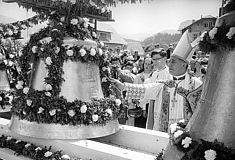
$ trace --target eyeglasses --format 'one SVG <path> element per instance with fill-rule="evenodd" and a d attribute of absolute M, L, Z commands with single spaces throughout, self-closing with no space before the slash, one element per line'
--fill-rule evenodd
<path fill-rule="evenodd" d="M 151 59 L 154 61 L 159 61 L 165 57 L 160 57 L 162 58 L 157 58 Z"/>

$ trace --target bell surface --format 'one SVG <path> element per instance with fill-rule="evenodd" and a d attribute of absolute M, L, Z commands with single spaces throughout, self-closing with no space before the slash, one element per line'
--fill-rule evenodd
<path fill-rule="evenodd" d="M 100 75 L 99 68 L 96 64 L 90 63 L 74 62 L 70 60 L 64 62 L 63 67 L 64 75 L 63 73 L 62 77 L 65 81 L 62 82 L 60 96 L 62 96 L 66 98 L 70 102 L 75 100 L 76 99 L 84 101 L 90 101 L 91 98 L 99 98 L 97 99 L 103 98 L 103 94 L 101 86 Z"/>
<path fill-rule="evenodd" d="M 227 146 L 235 148 L 235 128 L 234 124 L 235 120 L 235 76 L 235 50 L 230 51 L 221 49 L 211 55 L 206 78 L 206 81 L 204 85 L 204 90 L 201 99 L 201 103 L 198 108 L 194 114 L 188 127 L 189 131 L 193 138 L 199 139 L 203 139 L 209 141 L 214 141 L 216 138 L 219 142 L 223 142 Z"/>

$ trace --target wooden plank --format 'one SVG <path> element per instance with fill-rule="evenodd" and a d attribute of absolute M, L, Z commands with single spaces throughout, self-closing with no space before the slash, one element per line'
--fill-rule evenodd
<path fill-rule="evenodd" d="M 134 150 L 138 150 L 144 152 L 146 152 L 152 154 L 157 154 L 167 147 L 167 145 L 169 141 L 169 137 L 167 133 L 156 131 L 141 128 L 124 125 L 120 125 L 120 131 L 112 135 L 111 135 L 104 137 L 93 139 L 96 141 L 111 144 L 119 145 L 124 146 L 130 148 Z"/>
<path fill-rule="evenodd" d="M 14 151 L 7 149 L 0 148 L 0 158 L 4 160 L 32 160 L 30 159 L 22 156 L 18 156 L 14 155 Z"/>
<path fill-rule="evenodd" d="M 109 160 L 109 159 L 116 160 L 136 160 L 140 159 L 149 160 L 153 160 L 155 159 L 155 155 L 149 153 L 145 153 L 141 151 L 135 151 L 134 149 L 116 144 L 108 144 L 96 141 L 90 140 L 55 140 L 41 139 L 33 138 L 22 136 L 12 132 L 8 129 L 10 120 L 0 119 L 0 134 L 8 135 L 18 139 L 32 143 L 42 147 L 47 146 L 52 146 L 53 151 L 57 150 L 61 150 L 65 153 L 72 157 L 76 157 L 84 159 Z M 132 133 L 134 132 L 132 129 Z M 124 137 L 120 137 L 118 138 L 122 138 Z M 122 127 L 124 130 L 125 128 Z"/>

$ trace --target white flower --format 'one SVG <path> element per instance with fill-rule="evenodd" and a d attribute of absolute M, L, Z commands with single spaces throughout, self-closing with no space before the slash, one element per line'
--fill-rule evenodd
<path fill-rule="evenodd" d="M 38 46 L 33 46 L 32 48 L 32 52 L 35 53 L 36 53 L 37 47 Z"/>
<path fill-rule="evenodd" d="M 16 144 L 21 142 L 21 140 L 18 140 L 15 142 Z"/>
<path fill-rule="evenodd" d="M 87 106 L 86 105 L 82 105 L 80 109 L 81 111 L 81 113 L 86 113 L 87 110 Z"/>
<path fill-rule="evenodd" d="M 10 58 L 14 58 L 16 56 L 12 54 L 9 55 Z"/>
<path fill-rule="evenodd" d="M 66 53 L 68 56 L 73 56 L 73 50 L 67 50 Z"/>
<path fill-rule="evenodd" d="M 57 32 L 59 30 L 55 28 L 51 30 L 53 31 L 51 32 Z"/>
<path fill-rule="evenodd" d="M 90 55 L 95 56 L 96 52 L 97 51 L 93 48 L 91 48 L 90 53 Z"/>
<path fill-rule="evenodd" d="M 74 110 L 69 110 L 68 113 L 70 117 L 73 117 L 75 114 Z"/>
<path fill-rule="evenodd" d="M 82 48 L 83 49 L 80 49 L 79 53 L 80 52 L 82 57 L 85 56 L 86 52 L 86 50 Z"/>
<path fill-rule="evenodd" d="M 184 133 L 183 132 L 182 130 L 179 130 L 174 133 L 174 137 L 177 138 Z"/>
<path fill-rule="evenodd" d="M 25 146 L 25 148 L 27 148 L 32 144 L 27 143 Z"/>
<path fill-rule="evenodd" d="M 217 154 L 216 151 L 210 149 L 210 150 L 205 151 L 205 156 L 204 156 L 206 160 L 214 160 L 215 159 Z"/>
<path fill-rule="evenodd" d="M 42 150 L 42 148 L 41 147 L 37 147 L 35 150 L 35 151 Z"/>
<path fill-rule="evenodd" d="M 71 20 L 71 24 L 73 25 L 77 25 L 78 23 L 78 19 L 75 19 L 75 18 Z"/>
<path fill-rule="evenodd" d="M 31 106 L 32 102 L 32 100 L 26 100 L 27 106 Z"/>
<path fill-rule="evenodd" d="M 112 116 L 112 110 L 111 109 L 107 109 L 104 111 Z"/>
<path fill-rule="evenodd" d="M 56 47 L 55 49 L 55 53 L 58 54 L 60 51 L 60 47 Z"/>
<path fill-rule="evenodd" d="M 183 119 L 178 122 L 180 123 L 185 123 L 185 120 Z"/>
<path fill-rule="evenodd" d="M 46 59 L 46 63 L 47 65 L 51 65 L 52 61 L 51 57 L 47 57 Z"/>
<path fill-rule="evenodd" d="M 87 18 L 83 18 L 84 22 L 84 27 L 87 28 L 88 26 L 89 19 Z"/>
<path fill-rule="evenodd" d="M 63 22 L 65 21 L 65 17 L 64 16 L 60 18 L 60 21 Z"/>
<path fill-rule="evenodd" d="M 28 93 L 29 89 L 29 87 L 25 87 L 23 90 L 23 93 L 26 94 Z"/>
<path fill-rule="evenodd" d="M 213 28 L 210 32 L 209 30 L 209 35 L 211 39 L 214 39 L 214 37 L 217 32 L 218 28 L 214 27 L 216 28 Z"/>
<path fill-rule="evenodd" d="M 16 88 L 19 89 L 23 89 L 23 86 L 20 84 L 16 84 Z"/>
<path fill-rule="evenodd" d="M 46 157 L 50 157 L 52 154 L 52 152 L 48 151 L 43 155 Z"/>
<path fill-rule="evenodd" d="M 40 43 L 44 44 L 42 43 L 49 43 L 53 40 L 52 39 L 51 37 L 47 37 L 42 39 L 41 38 Z"/>
<path fill-rule="evenodd" d="M 50 84 L 46 84 L 46 87 L 45 87 L 47 91 L 50 90 L 52 90 L 52 86 Z"/>
<path fill-rule="evenodd" d="M 18 81 L 17 84 L 23 85 L 25 83 L 22 81 Z"/>
<path fill-rule="evenodd" d="M 11 30 L 9 30 L 8 33 L 10 36 L 13 35 L 13 31 Z"/>
<path fill-rule="evenodd" d="M 184 148 L 188 148 L 189 146 L 192 142 L 192 138 L 188 137 L 186 137 L 186 138 L 182 140 L 182 144 Z"/>
<path fill-rule="evenodd" d="M 38 112 L 36 113 L 40 113 L 39 114 L 43 112 L 44 110 L 44 108 L 40 107 Z"/>
<path fill-rule="evenodd" d="M 102 42 L 100 42 L 101 47 L 105 46 L 104 45 L 104 43 Z"/>
<path fill-rule="evenodd" d="M 102 49 L 100 47 L 98 50 L 99 55 L 102 55 L 103 53 Z"/>
<path fill-rule="evenodd" d="M 7 60 L 3 60 L 3 62 L 6 64 L 4 65 L 8 65 L 8 61 Z"/>
<path fill-rule="evenodd" d="M 105 77 L 103 77 L 102 80 L 102 82 L 107 82 L 107 78 Z"/>
<path fill-rule="evenodd" d="M 92 32 L 92 36 L 95 38 L 97 38 L 97 34 L 94 32 Z"/>
<path fill-rule="evenodd" d="M 23 111 L 23 114 L 26 115 L 26 113 L 27 112 Z"/>
<path fill-rule="evenodd" d="M 52 109 L 54 110 L 49 111 L 50 116 L 54 116 L 56 113 L 56 109 Z"/>
<path fill-rule="evenodd" d="M 101 10 L 102 14 L 103 13 L 107 10 L 106 9 L 104 6 Z"/>
<path fill-rule="evenodd" d="M 74 4 L 76 3 L 76 0 L 70 0 L 71 3 Z"/>
<path fill-rule="evenodd" d="M 2 97 L 0 95 L 0 101 L 2 101 Z"/>
<path fill-rule="evenodd" d="M 229 32 L 225 35 L 229 38 L 227 39 L 232 39 L 232 37 L 235 33 L 235 27 L 230 27 Z"/>
<path fill-rule="evenodd" d="M 63 155 L 61 158 L 65 160 L 70 160 L 70 157 L 67 155 Z"/>
<path fill-rule="evenodd" d="M 120 99 L 116 99 L 115 102 L 116 105 L 119 106 L 120 106 L 122 102 L 121 101 Z"/>
<path fill-rule="evenodd" d="M 8 141 L 12 139 L 14 137 L 8 136 L 6 140 Z"/>
<path fill-rule="evenodd" d="M 7 65 L 12 66 L 14 63 L 11 61 L 9 61 L 9 64 Z"/>
<path fill-rule="evenodd" d="M 170 133 L 174 133 L 178 127 L 177 124 L 178 123 L 174 123 L 170 125 Z"/>
<path fill-rule="evenodd" d="M 44 51 L 44 48 L 42 47 L 39 49 L 42 51 Z"/>
<path fill-rule="evenodd" d="M 45 95 L 49 97 L 51 97 L 51 93 L 49 92 L 45 92 Z"/>
<path fill-rule="evenodd" d="M 92 115 L 92 119 L 95 123 L 98 119 L 100 117 L 96 114 L 94 115 Z"/>
<path fill-rule="evenodd" d="M 22 51 L 23 50 L 19 50 L 18 54 L 20 58 L 23 54 Z"/>
<path fill-rule="evenodd" d="M 9 100 L 9 103 L 11 103 L 13 99 L 13 96 L 8 96 Z"/>

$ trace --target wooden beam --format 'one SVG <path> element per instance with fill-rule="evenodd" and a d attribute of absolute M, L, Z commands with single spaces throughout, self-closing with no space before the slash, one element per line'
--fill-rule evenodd
<path fill-rule="evenodd" d="M 32 143 L 41 147 L 48 146 L 46 147 L 52 146 L 52 151 L 58 150 L 62 150 L 63 154 L 67 154 L 72 157 L 76 157 L 84 159 L 91 159 L 102 160 L 106 159 L 119 160 L 136 160 L 140 159 L 147 160 L 154 160 L 157 154 L 164 148 L 166 148 L 168 141 L 168 136 L 166 133 L 160 132 L 128 126 L 122 125 L 119 132 L 115 134 L 105 137 L 88 140 L 53 140 L 32 138 L 19 135 L 10 131 L 9 129 L 10 121 L 5 119 L 0 118 L 0 134 L 11 136 L 16 139 L 18 139 Z M 4 151 L 0 151 L 0 154 Z"/>

